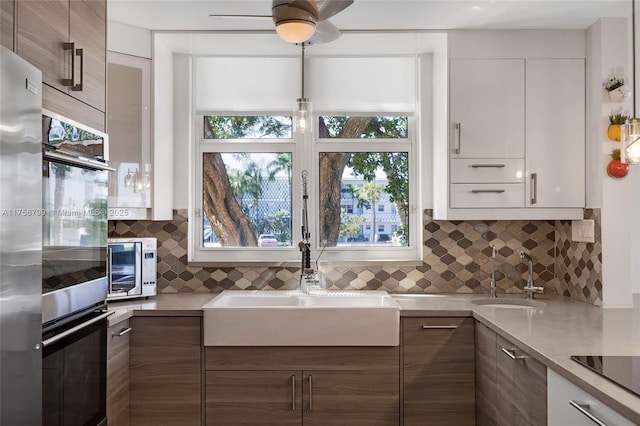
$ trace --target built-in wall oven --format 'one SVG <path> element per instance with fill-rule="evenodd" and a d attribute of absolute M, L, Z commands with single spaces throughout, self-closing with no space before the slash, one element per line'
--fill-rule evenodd
<path fill-rule="evenodd" d="M 107 213 L 109 168 L 105 162 L 105 146 L 107 135 L 45 110 L 43 117 L 43 164 L 42 168 L 43 212 L 43 250 L 42 254 L 43 272 L 42 288 L 43 294 L 42 321 L 44 325 L 105 302 L 107 291 Z"/>
<path fill-rule="evenodd" d="M 62 325 L 43 330 L 42 389 L 42 400 L 43 426 L 102 426 L 107 424 L 106 411 L 106 364 L 107 342 L 107 318 L 110 314 L 104 305 L 101 310 L 92 308 L 73 318 L 69 317 Z"/>
<path fill-rule="evenodd" d="M 110 169 L 107 165 L 107 135 L 48 111 L 43 111 L 42 215 L 43 233 L 42 258 L 42 310 L 43 356 L 42 365 L 43 425 L 72 425 L 85 426 L 106 425 L 106 373 L 107 317 L 106 302 L 108 282 L 107 277 L 107 218 L 108 182 Z"/>

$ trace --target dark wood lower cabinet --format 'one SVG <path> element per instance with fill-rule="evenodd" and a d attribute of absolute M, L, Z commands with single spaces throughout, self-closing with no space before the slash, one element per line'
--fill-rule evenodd
<path fill-rule="evenodd" d="M 141 426 L 181 426 L 200 425 L 202 414 L 201 394 L 202 382 L 202 362 L 201 317 L 135 317 L 130 320 L 132 329 L 130 340 L 130 421 L 132 425 Z"/>
<path fill-rule="evenodd" d="M 399 347 L 206 347 L 206 375 L 205 416 L 207 425 L 290 425 L 297 424 L 325 426 L 335 425 L 346 426 L 396 426 L 400 424 L 399 409 Z"/>
<path fill-rule="evenodd" d="M 403 416 L 404 426 L 423 425 L 456 426 L 475 425 L 474 352 L 474 318 L 402 318 Z"/>
<path fill-rule="evenodd" d="M 523 351 L 502 337 L 498 335 L 496 348 L 497 356 L 497 425 L 545 426 L 547 422 L 547 398 L 546 367 Z M 512 354 L 516 359 L 508 355 L 504 350 Z"/>
<path fill-rule="evenodd" d="M 547 422 L 547 396 L 546 367 L 521 349 L 482 324 L 476 323 L 476 414 L 477 426 L 545 426 Z"/>
<path fill-rule="evenodd" d="M 342 370 L 329 371 L 325 370 L 303 371 L 303 425 L 308 426 L 340 425 L 359 426 L 382 425 L 397 425 L 399 421 L 399 390 L 398 386 L 399 378 L 397 369 L 382 370 L 356 371 Z"/>
<path fill-rule="evenodd" d="M 476 354 L 475 358 L 476 366 L 476 426 L 495 426 L 497 423 L 496 396 L 497 388 L 497 380 L 496 359 L 497 337 L 496 333 L 483 324 L 477 322 L 475 329 L 475 338 Z"/>
<path fill-rule="evenodd" d="M 109 426 L 129 426 L 129 405 L 130 363 L 129 334 L 131 330 L 129 320 L 126 320 L 109 327 L 107 335 L 107 418 Z"/>
<path fill-rule="evenodd" d="M 254 425 L 299 425 L 302 419 L 301 376 L 300 371 L 206 371 L 206 425 L 231 425 L 235 424 Z"/>

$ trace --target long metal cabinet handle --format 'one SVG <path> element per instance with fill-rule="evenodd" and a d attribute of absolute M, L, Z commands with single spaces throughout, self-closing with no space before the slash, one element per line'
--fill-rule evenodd
<path fill-rule="evenodd" d="M 46 347 L 75 333 L 115 313 L 116 312 L 107 312 L 102 314 L 72 328 L 61 333 L 42 342 L 42 348 Z"/>
<path fill-rule="evenodd" d="M 596 424 L 600 426 L 608 426 L 604 422 L 599 419 L 589 410 L 590 406 L 588 403 L 581 403 L 570 399 L 569 404 L 575 408 L 580 412 L 587 417 Z"/>
<path fill-rule="evenodd" d="M 83 89 L 84 64 L 84 57 L 83 50 L 82 48 L 78 48 L 75 53 L 80 59 L 80 82 L 81 83 L 72 85 L 71 90 L 74 91 L 82 91 Z"/>
<path fill-rule="evenodd" d="M 422 325 L 422 329 L 426 329 L 424 330 L 431 329 L 457 329 L 457 326 L 453 325 L 436 326 Z"/>
<path fill-rule="evenodd" d="M 112 267 L 112 250 L 108 245 L 107 249 L 106 258 L 107 280 L 108 292 L 112 292 L 112 273 L 111 275 Z"/>
<path fill-rule="evenodd" d="M 127 328 L 122 330 L 118 333 L 113 333 L 112 336 L 116 337 L 120 337 L 125 335 L 132 331 L 132 328 L 130 327 Z"/>
<path fill-rule="evenodd" d="M 62 44 L 65 51 L 71 51 L 71 78 L 63 78 L 61 83 L 65 86 L 70 87 L 74 86 L 75 82 L 75 43 L 71 42 L 66 42 Z"/>
<path fill-rule="evenodd" d="M 113 168 L 104 163 L 96 162 L 61 154 L 55 151 L 43 150 L 43 159 L 54 162 L 61 163 L 69 165 L 93 170 L 104 170 L 112 172 L 117 170 Z"/>
<path fill-rule="evenodd" d="M 504 164 L 472 164 L 471 167 L 474 168 L 503 168 L 507 166 Z"/>
<path fill-rule="evenodd" d="M 512 349 L 514 348 L 508 349 L 503 347 L 501 348 L 502 352 L 503 352 L 512 359 L 515 360 L 525 359 L 526 357 L 527 356 L 521 355 L 515 355 L 515 349 Z"/>
<path fill-rule="evenodd" d="M 312 411 L 313 407 L 313 394 L 312 387 L 313 389 L 312 380 L 312 375 L 309 375 L 308 379 L 309 389 L 309 411 Z"/>
<path fill-rule="evenodd" d="M 503 193 L 506 191 L 503 189 L 474 189 L 470 191 L 474 194 L 485 193 Z"/>
<path fill-rule="evenodd" d="M 292 411 L 295 411 L 296 409 L 296 401 L 295 403 L 296 395 L 296 390 L 295 375 L 293 375 L 291 376 L 292 388 Z"/>
<path fill-rule="evenodd" d="M 532 173 L 531 176 L 531 204 L 537 204 L 537 173 Z"/>
<path fill-rule="evenodd" d="M 460 154 L 461 152 L 461 122 L 457 122 L 453 124 L 453 126 L 457 134 L 457 143 L 454 144 L 454 154 Z"/>

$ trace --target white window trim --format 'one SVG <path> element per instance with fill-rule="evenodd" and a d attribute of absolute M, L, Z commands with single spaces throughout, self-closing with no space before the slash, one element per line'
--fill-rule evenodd
<path fill-rule="evenodd" d="M 318 130 L 316 125 L 312 134 L 302 135 L 294 134 L 290 142 L 285 139 L 262 139 L 220 140 L 204 139 L 204 115 L 290 115 L 290 112 L 207 112 L 196 112 L 194 119 L 194 148 L 190 162 L 192 169 L 190 187 L 188 261 L 200 264 L 256 264 L 273 265 L 294 264 L 301 261 L 297 242 L 302 238 L 299 234 L 301 223 L 300 213 L 302 204 L 300 196 L 295 196 L 302 193 L 300 177 L 303 169 L 309 170 L 309 193 L 308 207 L 312 249 L 312 263 L 322 251 L 322 242 L 318 241 L 319 229 L 319 212 L 318 161 L 320 152 L 407 152 L 409 159 L 409 185 L 410 203 L 409 222 L 411 246 L 407 247 L 325 247 L 320 261 L 347 262 L 421 261 L 422 257 L 421 228 L 419 211 L 421 190 L 419 183 L 422 173 L 419 167 L 420 147 L 416 137 L 417 127 L 413 114 L 380 111 L 374 113 L 352 112 L 338 112 L 313 114 L 315 124 L 319 115 L 328 116 L 409 116 L 408 139 L 395 140 L 391 145 L 386 139 L 317 139 Z M 256 248 L 248 247 L 204 248 L 202 241 L 202 217 L 203 213 L 202 196 L 202 157 L 204 152 L 240 152 L 244 150 L 251 152 L 291 152 L 293 156 L 292 167 L 292 234 L 293 248 Z"/>

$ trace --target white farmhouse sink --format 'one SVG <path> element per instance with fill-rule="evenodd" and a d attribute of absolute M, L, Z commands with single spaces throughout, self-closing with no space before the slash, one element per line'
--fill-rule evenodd
<path fill-rule="evenodd" d="M 397 346 L 399 342 L 399 312 L 401 307 L 386 291 L 328 291 L 315 294 L 304 294 L 297 292 L 260 291 L 225 291 L 203 306 L 204 330 L 204 346 Z"/>

